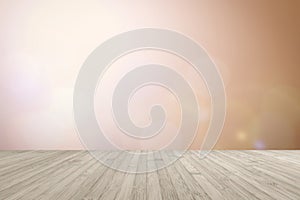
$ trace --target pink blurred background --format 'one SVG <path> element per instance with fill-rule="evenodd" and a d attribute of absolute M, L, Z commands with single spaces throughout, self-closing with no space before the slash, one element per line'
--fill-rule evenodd
<path fill-rule="evenodd" d="M 300 1 L 296 0 L 277 1 L 273 0 L 238 1 L 238 0 L 212 1 L 128 1 L 124 2 L 102 1 L 79 1 L 1 0 L 0 6 L 0 149 L 83 149 L 78 137 L 73 119 L 72 102 L 73 89 L 76 77 L 82 64 L 89 54 L 101 43 L 114 35 L 137 28 L 149 27 L 171 29 L 191 37 L 205 48 L 220 70 L 225 83 L 227 98 L 227 116 L 222 134 L 215 148 L 220 149 L 300 149 L 300 143 L 300 36 Z M 97 92 L 95 110 L 98 119 L 108 119 L 106 130 L 114 130 L 113 125 L 106 116 L 111 113 L 101 106 L 101 102 L 108 101 L 115 80 L 133 66 L 154 60 L 172 66 L 188 80 L 196 90 L 202 110 L 202 122 L 196 138 L 191 147 L 193 149 L 199 148 L 203 140 L 209 117 L 209 97 L 201 78 L 196 77 L 191 67 L 177 58 L 161 53 L 145 51 L 131 55 L 115 63 L 106 77 L 106 94 Z M 155 97 L 159 96 L 168 106 L 170 124 L 166 133 L 173 133 L 178 124 L 178 106 L 172 96 L 165 91 L 149 87 L 136 95 L 130 107 L 132 118 L 140 124 L 147 124 L 147 114 L 143 108 L 152 102 L 158 101 Z"/>

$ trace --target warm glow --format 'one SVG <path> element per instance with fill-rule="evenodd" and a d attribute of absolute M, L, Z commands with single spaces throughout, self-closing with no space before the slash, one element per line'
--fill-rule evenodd
<path fill-rule="evenodd" d="M 300 81 L 299 77 L 300 57 L 300 22 L 299 1 L 240 1 L 185 1 L 131 1 L 114 3 L 113 1 L 30 1 L 0 1 L 0 101 L 0 149 L 79 149 L 83 148 L 77 135 L 73 119 L 72 102 L 73 89 L 77 74 L 82 64 L 89 54 L 101 43 L 114 35 L 137 28 L 150 27 L 170 29 L 180 32 L 196 41 L 205 48 L 220 70 L 225 83 L 227 99 L 227 113 L 225 127 L 215 148 L 222 149 L 293 149 L 300 148 Z M 105 104 L 110 102 L 113 87 L 120 76 L 140 64 L 153 63 L 164 63 L 185 76 L 196 91 L 201 111 L 201 125 L 191 148 L 196 149 L 200 147 L 209 123 L 211 105 L 208 93 L 201 77 L 196 76 L 191 66 L 176 56 L 164 52 L 143 51 L 130 54 L 113 64 L 103 80 L 105 87 L 104 95 L 96 91 L 95 97 L 96 101 L 95 108 L 97 119 L 105 124 L 103 129 L 115 130 L 110 113 Z M 179 124 L 178 117 L 180 113 L 175 97 L 160 88 L 149 87 L 137 93 L 130 105 L 130 113 L 134 122 L 141 126 L 149 122 L 146 108 L 158 101 L 167 105 L 168 111 L 168 123 L 163 135 L 159 136 L 161 143 L 134 141 L 116 132 L 108 137 L 125 148 L 158 148 L 173 137 Z"/>

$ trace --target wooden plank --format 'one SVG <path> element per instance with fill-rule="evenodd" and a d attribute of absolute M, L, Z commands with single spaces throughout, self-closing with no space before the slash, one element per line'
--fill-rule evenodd
<path fill-rule="evenodd" d="M 190 160 L 190 163 L 194 165 L 197 169 L 201 169 L 201 173 L 200 174 L 207 179 L 210 185 L 211 185 L 221 193 L 223 199 L 244 199 L 251 198 L 251 195 L 248 195 L 242 192 L 240 192 L 244 190 L 240 186 L 230 179 L 232 175 L 232 173 L 226 170 L 225 170 L 214 163 L 209 159 L 207 157 L 203 159 L 200 159 L 198 155 L 199 155 L 198 152 L 191 151 L 186 157 Z M 212 155 L 215 152 L 211 152 Z M 255 199 L 255 197 L 252 198 Z"/>
<path fill-rule="evenodd" d="M 147 154 L 137 154 L 133 151 L 130 155 L 120 151 L 97 152 L 110 166 L 123 168 L 125 172 L 121 172 L 107 167 L 94 158 L 86 151 L 0 151 L 0 199 L 10 200 L 23 199 L 116 199 L 147 199 L 151 200 L 174 199 L 281 199 L 300 199 L 300 151 L 280 151 L 276 150 L 268 151 L 253 150 L 249 151 L 213 151 L 204 159 L 200 159 L 197 151 L 189 151 L 176 162 L 167 167 L 163 166 L 177 156 L 176 151 L 166 151 Z M 137 171 L 145 173 L 128 173 L 127 170 L 132 172 Z M 159 170 L 147 172 L 154 168 L 160 168 Z"/>
<path fill-rule="evenodd" d="M 69 198 L 66 199 L 84 199 L 84 197 L 89 195 L 90 192 L 94 186 L 104 175 L 108 168 L 103 164 L 98 162 L 97 168 L 92 173 L 91 175 L 87 177 L 75 191 L 74 190 L 72 195 L 71 193 Z M 104 159 L 108 159 L 116 152 L 104 152 Z"/>
<path fill-rule="evenodd" d="M 187 200 L 192 199 L 190 200 L 194 199 L 192 192 L 186 183 L 184 179 L 186 178 L 184 176 L 183 178 L 180 172 L 179 172 L 177 167 L 176 167 L 178 164 L 178 162 L 176 162 L 166 167 L 166 169 L 170 175 L 172 183 L 177 194 L 179 199 L 185 199 Z M 172 155 L 168 154 L 165 150 L 165 152 L 161 152 L 161 156 L 163 160 L 167 163 L 169 163 L 175 160 L 172 160 L 172 158 L 175 159 Z"/>
<path fill-rule="evenodd" d="M 97 199 L 101 198 L 101 197 L 109 187 L 112 181 L 112 178 L 116 172 L 116 171 L 113 167 L 116 166 L 120 165 L 124 160 L 125 153 L 120 151 L 117 151 L 112 154 L 111 154 L 107 162 L 111 162 L 111 165 L 112 167 L 108 167 L 105 168 L 105 172 L 102 177 L 98 179 L 89 192 L 84 198 L 87 199 Z"/>
<path fill-rule="evenodd" d="M 154 152 L 149 152 L 147 159 L 147 169 L 148 173 L 147 174 L 147 199 L 150 200 L 160 200 L 162 199 L 160 186 L 159 185 L 159 179 L 157 171 L 153 171 L 156 167 L 154 155 Z"/>
<path fill-rule="evenodd" d="M 176 168 L 178 173 L 184 178 L 185 182 L 185 184 L 192 194 L 192 196 L 196 199 L 211 199 L 205 191 L 189 172 L 187 171 L 185 167 L 182 163 L 178 161 L 179 162 L 174 163 L 175 168 Z M 165 154 L 166 152 L 168 156 L 172 156 L 172 154 L 176 154 L 176 152 L 174 151 L 166 151 Z"/>
<path fill-rule="evenodd" d="M 37 181 L 42 178 L 51 178 L 54 171 L 55 171 L 68 160 L 71 159 L 76 156 L 79 152 L 76 153 L 72 152 L 60 152 L 54 159 L 52 156 L 46 157 L 48 156 L 45 156 L 45 160 L 43 160 L 42 164 L 30 167 L 33 168 L 29 171 L 24 169 L 24 173 L 19 175 L 20 176 L 12 176 L 12 178 L 7 179 L 5 184 L 1 185 L 0 193 L 0 197 L 4 197 L 2 199 L 11 195 L 12 194 L 16 195 L 18 193 L 19 195 L 28 190 L 28 187 L 35 183 Z"/>
<path fill-rule="evenodd" d="M 133 187 L 135 179 L 137 168 L 138 168 L 139 156 L 140 151 L 135 151 L 137 152 L 133 153 L 133 156 L 129 164 L 128 168 L 130 173 L 126 173 L 124 180 L 123 180 L 121 188 L 115 199 L 117 200 L 130 199 L 131 194 L 132 196 Z M 133 172 L 135 173 L 132 173 Z"/>
<path fill-rule="evenodd" d="M 99 199 L 104 199 L 102 200 L 111 199 L 115 199 L 117 195 L 117 193 L 121 190 L 123 179 L 124 181 L 125 175 L 126 173 L 124 172 L 115 170 L 115 172 L 111 178 L 112 180 L 105 191 L 103 193 Z M 123 161 L 122 161 L 119 169 L 122 169 L 127 170 L 128 167 L 129 169 L 129 165 L 134 155 L 126 153 L 123 157 Z"/>
<path fill-rule="evenodd" d="M 236 151 L 232 152 L 226 152 L 220 151 L 217 153 L 221 153 L 224 158 L 227 157 L 226 159 L 231 162 L 228 164 L 238 169 L 237 175 L 242 173 L 242 178 L 261 190 L 266 193 L 273 198 L 288 199 L 294 199 L 298 196 L 297 194 L 300 190 L 299 183 L 299 179 L 295 179 L 293 182 L 291 179 L 287 179 L 283 174 L 279 174 L 278 171 L 273 169 L 269 167 L 265 168 L 266 163 L 273 161 L 272 163 L 276 166 L 281 165 L 276 161 L 277 159 L 273 156 L 269 156 L 264 158 L 264 162 L 260 162 L 255 165 L 249 164 L 251 165 L 246 165 L 241 162 L 241 159 L 236 159 Z M 287 172 L 291 169 L 287 165 L 284 171 Z M 252 157 L 246 154 L 246 159 L 248 160 Z M 295 172 L 294 175 L 297 176 L 299 172 Z M 246 153 L 240 152 L 241 155 Z M 252 159 L 256 159 L 253 156 Z"/>
<path fill-rule="evenodd" d="M 138 165 L 137 169 L 137 173 L 135 176 L 135 178 L 132 191 L 131 193 L 131 197 L 128 199 L 139 200 L 145 200 L 147 197 L 147 172 L 146 174 L 147 168 L 147 156 L 146 151 L 141 151 L 139 157 Z"/>
<path fill-rule="evenodd" d="M 55 199 L 59 196 L 60 192 L 64 192 L 71 182 L 80 172 L 77 171 L 82 170 L 83 172 L 86 168 L 83 164 L 88 163 L 86 166 L 93 164 L 91 156 L 86 152 L 81 152 L 75 157 L 71 159 L 63 161 L 63 164 L 53 166 L 57 170 L 51 172 L 51 179 L 47 178 L 47 176 L 42 176 L 37 180 L 30 184 L 28 188 L 33 188 L 29 192 L 25 192 L 22 196 L 22 199 L 44 199 L 46 198 L 51 199 Z"/>

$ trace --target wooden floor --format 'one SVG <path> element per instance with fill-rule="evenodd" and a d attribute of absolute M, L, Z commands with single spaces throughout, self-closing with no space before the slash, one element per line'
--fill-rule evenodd
<path fill-rule="evenodd" d="M 300 151 L 214 151 L 205 159 L 198 159 L 196 151 L 190 151 L 182 158 L 172 165 L 168 167 L 155 172 L 139 174 L 128 174 L 108 168 L 98 162 L 86 151 L 0 151 L 0 200 L 21 199 L 88 199 L 118 199 L 122 200 L 131 199 L 182 199 L 186 200 L 193 199 L 261 199 L 265 200 L 272 199 L 300 199 Z M 162 152 L 159 157 L 136 161 L 139 167 L 152 167 L 160 162 L 164 162 L 173 152 Z M 108 154 L 111 161 L 132 166 L 131 161 L 120 158 L 120 152 L 101 152 Z"/>

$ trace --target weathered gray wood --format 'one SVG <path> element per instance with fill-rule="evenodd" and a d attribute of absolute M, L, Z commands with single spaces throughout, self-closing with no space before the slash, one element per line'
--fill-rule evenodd
<path fill-rule="evenodd" d="M 267 151 L 231 151 L 213 151 L 204 159 L 200 159 L 197 151 L 189 151 L 177 161 L 169 166 L 156 171 L 135 174 L 117 171 L 102 164 L 91 156 L 87 151 L 0 151 L 0 199 L 10 200 L 25 199 L 68 199 L 72 200 L 91 199 L 147 199 L 151 200 L 174 199 L 277 199 L 289 200 L 300 199 L 300 151 L 277 150 Z M 146 155 L 133 153 L 129 155 L 119 151 L 97 152 L 105 160 L 115 166 L 120 166 L 131 171 L 152 169 L 156 167 L 162 167 L 177 154 L 173 151 L 165 151 Z"/>
<path fill-rule="evenodd" d="M 173 184 L 172 177 L 173 176 L 169 174 L 167 169 L 165 168 L 161 168 L 162 167 L 165 163 L 163 159 L 162 158 L 160 153 L 155 153 L 154 155 L 155 161 L 157 168 L 160 168 L 162 169 L 158 170 L 159 184 L 161 189 L 161 195 L 163 200 L 172 199 L 179 199 L 178 196 L 177 192 Z"/>
<path fill-rule="evenodd" d="M 125 172 L 115 171 L 114 175 L 111 178 L 112 180 L 107 188 L 103 194 L 102 194 L 100 199 L 106 200 L 107 199 L 115 199 L 118 193 L 121 189 L 122 185 L 122 183 L 125 177 Z M 122 169 L 127 169 L 133 157 L 132 153 L 131 155 L 125 154 L 127 155 L 123 157 L 121 164 L 120 164 Z"/>
<path fill-rule="evenodd" d="M 179 171 L 176 167 L 179 164 L 177 163 L 173 164 L 172 164 L 166 168 L 168 172 L 172 177 L 171 181 L 177 193 L 179 199 L 193 200 L 194 198 L 192 192 L 188 186 L 185 181 L 186 177 L 183 177 Z M 166 162 L 170 162 L 172 161 L 171 158 L 172 158 L 168 152 L 161 152 L 162 159 L 166 161 Z M 187 181 L 189 181 L 188 179 Z"/>
<path fill-rule="evenodd" d="M 106 167 L 105 172 L 101 178 L 97 180 L 97 181 L 90 190 L 84 198 L 85 199 L 100 199 L 101 197 L 110 186 L 111 182 L 112 182 L 112 178 L 116 172 L 116 170 Z M 124 159 L 125 153 L 123 152 L 113 152 L 113 154 L 109 156 L 109 161 L 111 161 L 112 165 L 120 165 Z"/>
<path fill-rule="evenodd" d="M 159 177 L 157 171 L 151 171 L 156 168 L 156 165 L 154 155 L 153 153 L 149 153 L 148 155 L 147 166 L 147 170 L 149 171 L 147 174 L 147 199 L 151 199 L 160 200 L 162 199 L 160 186 L 159 183 Z"/>
<path fill-rule="evenodd" d="M 139 173 L 135 175 L 135 179 L 132 190 L 130 199 L 139 200 L 145 200 L 147 196 L 147 173 Z M 138 172 L 146 172 L 147 168 L 147 154 L 143 154 L 146 152 L 144 151 L 142 151 L 139 156 L 138 167 L 137 165 Z"/>

